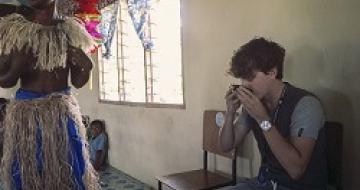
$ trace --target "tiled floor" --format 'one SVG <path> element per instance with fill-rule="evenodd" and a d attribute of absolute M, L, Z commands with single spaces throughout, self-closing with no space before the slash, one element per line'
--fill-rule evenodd
<path fill-rule="evenodd" d="M 108 167 L 105 171 L 100 172 L 100 179 L 102 190 L 151 190 L 150 186 L 149 186 L 122 172 L 112 167 Z M 0 190 L 4 190 L 3 189 L 0 183 Z"/>
<path fill-rule="evenodd" d="M 151 190 L 151 188 L 147 185 L 128 175 L 114 168 L 110 167 L 105 171 L 101 172 L 100 173 L 100 178 L 102 189 L 103 190 Z"/>

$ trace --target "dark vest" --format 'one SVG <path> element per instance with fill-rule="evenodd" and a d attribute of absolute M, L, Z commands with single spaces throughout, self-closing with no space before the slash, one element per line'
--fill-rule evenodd
<path fill-rule="evenodd" d="M 327 180 L 326 159 L 325 144 L 326 146 L 324 128 L 320 130 L 317 141 L 308 166 L 302 178 L 296 181 L 292 179 L 281 165 L 272 152 L 264 136 L 263 132 L 257 123 L 252 117 L 248 117 L 253 133 L 257 141 L 259 150 L 262 158 L 260 172 L 265 172 L 266 180 L 276 180 L 279 184 L 295 190 L 315 190 L 326 189 Z M 314 97 L 314 95 L 302 89 L 297 88 L 285 82 L 286 88 L 282 101 L 282 103 L 279 107 L 275 125 L 281 135 L 287 139 L 290 139 L 290 130 L 291 116 L 297 104 L 302 97 L 310 95 Z"/>

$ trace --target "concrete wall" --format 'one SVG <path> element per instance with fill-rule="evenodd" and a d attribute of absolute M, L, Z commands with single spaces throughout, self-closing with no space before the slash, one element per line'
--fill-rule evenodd
<path fill-rule="evenodd" d="M 155 176 L 202 167 L 202 154 L 201 150 L 202 136 L 202 112 L 206 109 L 224 109 L 224 94 L 230 82 L 235 80 L 225 74 L 232 52 L 241 45 L 255 36 L 264 36 L 280 43 L 286 48 L 285 80 L 312 91 L 322 99 L 329 120 L 339 121 L 344 124 L 344 165 L 343 176 L 346 190 L 356 190 L 360 185 L 358 178 L 360 174 L 360 153 L 359 149 L 360 143 L 360 100 L 359 89 L 358 85 L 360 70 L 358 62 L 360 58 L 360 25 L 357 20 L 360 16 L 360 1 L 354 0 L 303 0 L 299 1 L 277 0 L 182 0 L 183 48 L 183 57 L 186 109 L 146 108 L 104 104 L 98 103 L 97 73 L 94 72 L 94 87 L 92 91 L 87 88 L 77 91 L 80 104 L 84 113 L 90 115 L 92 119 L 99 118 L 106 120 L 110 139 L 110 161 L 112 165 L 137 178 L 155 187 L 156 185 Z M 256 145 L 250 139 L 247 145 L 248 153 L 239 165 L 239 175 L 249 176 L 254 174 L 259 162 L 256 150 Z M 230 164 L 222 160 L 214 158 L 212 163 L 216 164 L 215 168 L 224 168 Z M 253 167 L 248 165 L 253 158 Z"/>

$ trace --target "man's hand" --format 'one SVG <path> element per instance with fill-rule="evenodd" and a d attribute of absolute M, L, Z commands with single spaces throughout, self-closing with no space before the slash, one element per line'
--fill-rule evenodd
<path fill-rule="evenodd" d="M 266 120 L 270 121 L 270 117 L 264 105 L 260 100 L 259 98 L 254 95 L 251 91 L 242 86 L 241 86 L 234 92 L 236 92 L 236 96 L 239 98 L 242 103 L 244 107 L 250 116 L 254 118 L 259 124 L 263 121 Z"/>
<path fill-rule="evenodd" d="M 219 139 L 219 144 L 222 151 L 226 152 L 230 151 L 236 147 L 241 143 L 243 142 L 243 140 L 250 130 L 250 128 L 246 126 L 239 126 L 238 124 L 234 124 L 234 120 L 236 116 L 237 117 L 235 113 L 242 103 L 238 97 L 237 98 L 236 90 L 238 90 L 233 87 L 229 87 L 231 88 L 226 92 L 226 96 L 225 97 L 227 106 L 227 110 L 225 114 L 225 120 L 223 125 L 220 130 Z"/>
<path fill-rule="evenodd" d="M 71 81 L 75 88 L 80 88 L 85 85 L 87 81 L 88 81 L 90 76 L 90 72 L 93 66 L 92 60 L 79 48 L 78 48 L 71 46 L 68 49 L 68 65 L 70 66 L 71 74 Z"/>
<path fill-rule="evenodd" d="M 226 93 L 226 94 L 225 98 L 227 107 L 227 111 L 233 113 L 239 108 L 241 103 L 240 104 L 240 99 L 236 97 L 235 89 L 234 89 L 231 87 Z"/>
<path fill-rule="evenodd" d="M 68 58 L 72 65 L 79 69 L 81 71 L 90 71 L 92 68 L 92 61 L 89 57 L 82 49 L 74 47 L 75 46 L 69 46 L 68 51 Z"/>

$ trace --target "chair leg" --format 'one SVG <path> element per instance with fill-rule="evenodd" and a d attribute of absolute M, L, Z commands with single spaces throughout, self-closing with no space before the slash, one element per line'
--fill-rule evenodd
<path fill-rule="evenodd" d="M 162 190 L 162 183 L 159 179 L 158 184 L 158 190 Z"/>

